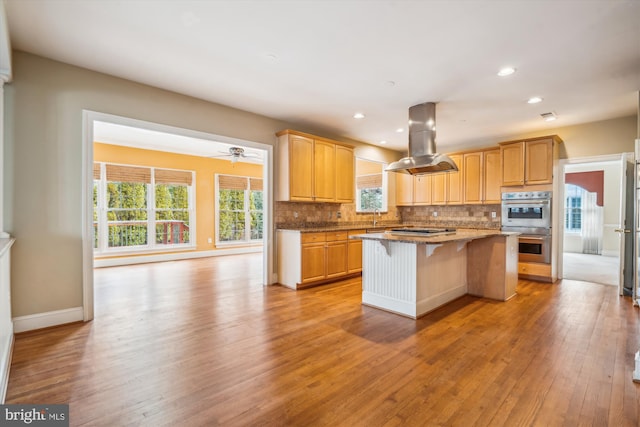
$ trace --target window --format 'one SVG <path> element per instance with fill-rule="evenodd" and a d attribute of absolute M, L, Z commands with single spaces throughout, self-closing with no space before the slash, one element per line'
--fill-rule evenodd
<path fill-rule="evenodd" d="M 217 189 L 216 198 L 217 207 L 216 212 L 216 244 L 244 244 L 263 240 L 263 194 L 262 179 L 238 176 L 222 175 L 216 174 L 216 185 Z"/>
<path fill-rule="evenodd" d="M 565 230 L 569 232 L 580 232 L 582 228 L 582 200 L 584 191 L 581 187 L 571 184 L 566 184 L 565 189 Z"/>
<path fill-rule="evenodd" d="M 356 212 L 387 211 L 387 175 L 384 171 L 385 165 L 384 163 L 357 158 L 356 161 Z"/>
<path fill-rule="evenodd" d="M 142 251 L 172 247 L 193 247 L 190 237 L 190 225 L 195 216 L 193 202 L 193 172 L 100 163 L 95 163 L 94 168 L 94 247 L 95 253 L 105 253 L 124 250 L 129 251 Z"/>

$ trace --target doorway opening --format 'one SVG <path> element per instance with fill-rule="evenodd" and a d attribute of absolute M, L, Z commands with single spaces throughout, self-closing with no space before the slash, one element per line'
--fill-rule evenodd
<path fill-rule="evenodd" d="M 223 255 L 261 253 L 262 285 L 270 284 L 273 275 L 272 220 L 273 205 L 271 201 L 273 148 L 269 145 L 89 111 L 85 111 L 83 146 L 83 224 L 83 295 L 84 321 L 91 320 L 94 315 L 94 268 L 209 257 Z M 235 186 L 228 190 L 223 184 L 228 181 Z M 239 182 L 246 183 L 246 190 L 236 186 Z M 228 204 L 219 201 L 230 196 Z M 240 203 L 247 200 L 246 210 Z"/>
<path fill-rule="evenodd" d="M 557 205 L 561 210 L 558 224 L 560 239 L 559 274 L 561 278 L 591 282 L 619 287 L 622 294 L 625 280 L 625 251 L 626 247 L 625 222 L 632 219 L 627 219 L 627 192 L 633 188 L 626 188 L 628 161 L 629 154 L 623 153 L 618 155 L 562 160 L 562 176 L 559 191 L 560 199 Z"/>

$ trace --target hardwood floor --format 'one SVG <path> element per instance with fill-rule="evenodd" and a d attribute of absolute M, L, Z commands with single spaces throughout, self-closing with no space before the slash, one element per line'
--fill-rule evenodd
<path fill-rule="evenodd" d="M 75 324 L 17 335 L 6 403 L 70 403 L 71 425 L 109 426 L 132 425 L 157 426 L 331 425 L 360 426 L 427 425 L 639 426 L 640 386 L 631 381 L 635 353 L 640 347 L 640 316 L 629 300 L 618 296 L 614 287 L 565 280 L 554 285 L 520 281 L 516 298 L 504 303 L 466 296 L 416 321 L 360 305 L 360 280 L 297 291 L 278 286 L 261 287 L 261 254 L 96 269 L 96 320 L 86 324 Z"/>

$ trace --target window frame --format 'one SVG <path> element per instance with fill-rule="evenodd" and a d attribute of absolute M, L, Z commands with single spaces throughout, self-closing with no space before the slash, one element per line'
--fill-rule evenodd
<path fill-rule="evenodd" d="M 565 214 L 564 219 L 564 232 L 568 234 L 582 234 L 583 214 L 583 200 L 584 190 L 580 187 L 573 184 L 567 184 L 567 186 L 575 187 L 575 189 L 569 187 L 565 188 L 564 203 Z M 569 227 L 569 223 L 575 226 L 576 219 L 572 217 L 576 211 L 579 215 L 580 228 L 574 227 Z M 572 207 L 573 201 L 578 201 L 579 207 L 573 206 Z"/>
<path fill-rule="evenodd" d="M 98 180 L 98 195 L 97 199 L 98 221 L 98 247 L 94 249 L 94 256 L 104 256 L 182 251 L 195 249 L 197 245 L 196 238 L 197 234 L 196 227 L 196 171 L 154 166 L 142 166 L 136 165 L 93 161 L 100 166 L 99 180 L 94 179 L 94 183 Z M 107 185 L 106 165 L 122 166 L 149 169 L 151 176 L 149 183 L 145 183 L 147 196 L 146 200 L 147 210 L 147 245 L 108 247 L 108 225 L 106 197 Z M 156 170 L 168 170 L 180 172 L 187 172 L 191 174 L 191 185 L 186 185 L 188 194 L 189 236 L 189 243 L 182 243 L 160 244 L 156 243 L 156 199 L 155 195 L 156 189 L 155 174 Z M 165 182 L 158 185 L 166 185 Z"/>
<path fill-rule="evenodd" d="M 263 203 L 261 211 L 250 210 L 251 179 L 257 179 L 264 182 L 263 177 L 256 177 L 240 175 L 221 174 L 216 173 L 214 178 L 215 182 L 214 190 L 215 210 L 214 226 L 215 240 L 215 247 L 241 246 L 262 245 L 264 238 L 264 216 L 265 212 L 264 199 L 264 188 L 261 190 L 254 190 L 263 192 Z M 244 189 L 243 206 L 243 212 L 245 217 L 244 234 L 245 240 L 223 241 L 220 240 L 220 215 L 221 211 L 220 206 L 220 192 L 219 177 L 224 176 L 246 179 L 248 186 Z M 262 237 L 258 239 L 251 239 L 251 212 L 262 212 Z"/>
<path fill-rule="evenodd" d="M 380 161 L 357 157 L 356 160 L 356 166 L 354 175 L 355 207 L 356 213 L 371 213 L 376 211 L 382 213 L 388 213 L 388 174 L 385 170 L 388 163 Z M 368 174 L 358 175 L 357 166 L 357 160 L 380 164 L 381 169 L 382 187 L 371 187 L 374 188 L 381 188 L 382 207 L 378 208 L 362 209 L 360 207 L 362 199 L 360 189 L 358 189 L 358 176 L 363 176 L 376 175 L 378 174 Z"/>

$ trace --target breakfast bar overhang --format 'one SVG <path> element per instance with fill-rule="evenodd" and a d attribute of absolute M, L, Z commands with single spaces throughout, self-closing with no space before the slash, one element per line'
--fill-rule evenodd
<path fill-rule="evenodd" d="M 401 235 L 386 233 L 377 233 L 357 235 L 351 237 L 363 240 L 362 299 L 364 305 L 371 306 L 413 318 L 417 318 L 449 302 L 466 294 L 503 301 L 515 296 L 518 273 L 518 233 L 507 233 L 494 230 L 469 230 L 433 236 Z"/>

